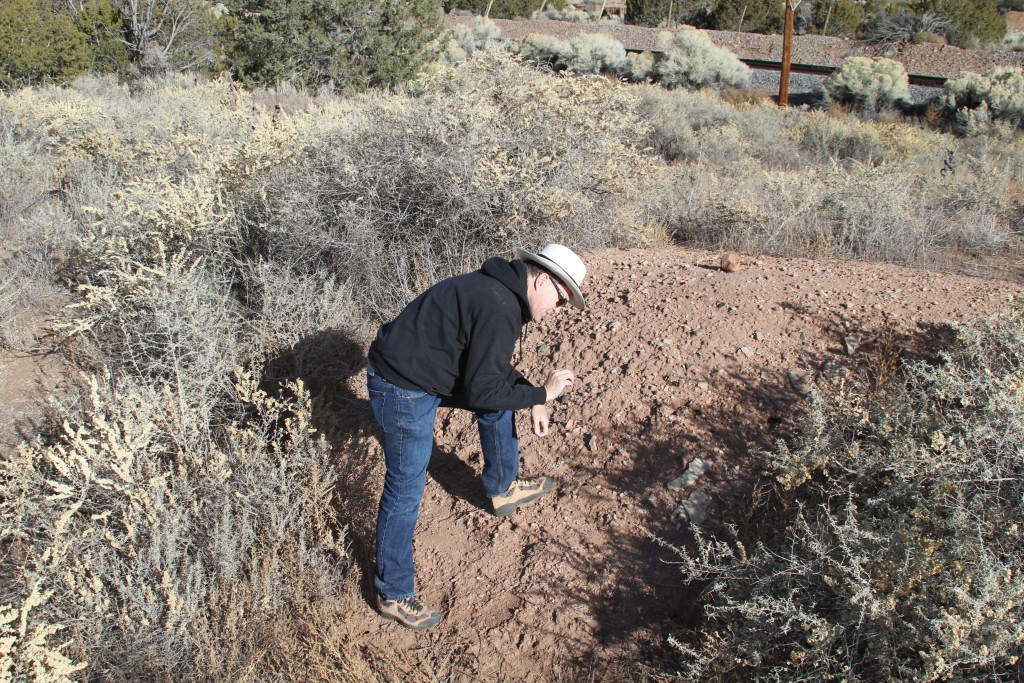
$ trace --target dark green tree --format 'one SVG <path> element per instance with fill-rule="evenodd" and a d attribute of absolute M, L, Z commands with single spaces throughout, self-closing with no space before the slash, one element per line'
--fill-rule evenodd
<path fill-rule="evenodd" d="M 627 0 L 626 22 L 632 24 L 655 27 L 667 21 L 669 9 L 670 0 Z"/>
<path fill-rule="evenodd" d="M 249 85 L 272 85 L 289 80 L 313 90 L 329 83 L 337 91 L 358 91 L 377 86 L 392 86 L 413 77 L 425 63 L 434 57 L 433 41 L 441 34 L 439 0 L 230 0 L 229 9 L 234 21 L 227 59 L 232 71 L 239 80 Z"/>
<path fill-rule="evenodd" d="M 84 35 L 90 62 L 90 70 L 95 73 L 127 73 L 130 62 L 123 18 L 120 13 L 109 0 L 86 0 L 77 9 L 74 15 L 74 25 Z"/>
<path fill-rule="evenodd" d="M 531 14 L 542 6 L 549 7 L 562 8 L 565 4 L 560 0 L 553 2 L 542 0 L 492 0 L 451 0 L 444 0 L 443 4 L 445 12 L 450 12 L 454 10 L 466 10 L 478 15 L 484 14 L 489 4 L 491 5 L 489 14 L 489 18 L 504 18 L 508 19 L 521 18 L 528 18 Z"/>
<path fill-rule="evenodd" d="M 782 0 L 720 0 L 708 15 L 704 27 L 717 30 L 739 31 L 759 33 L 782 33 L 784 26 L 784 15 L 785 7 Z"/>
<path fill-rule="evenodd" d="M 954 45 L 971 48 L 983 47 L 1001 40 L 1006 34 L 1006 23 L 998 8 L 995 0 L 922 0 L 914 5 L 915 13 L 921 15 L 928 13 L 947 20 L 952 28 L 946 38 Z"/>
<path fill-rule="evenodd" d="M 713 0 L 627 0 L 627 8 L 626 19 L 627 23 L 654 27 L 671 25 L 690 24 L 705 28 L 708 11 L 708 7 L 713 4 Z"/>
<path fill-rule="evenodd" d="M 48 82 L 64 82 L 88 70 L 90 66 L 85 34 L 78 30 L 69 16 L 57 14 L 48 0 L 3 0 L 0 4 L 0 88 L 5 89 Z"/>
<path fill-rule="evenodd" d="M 864 6 L 854 0 L 813 0 L 813 15 L 810 28 L 811 32 L 823 35 L 853 37 L 861 30 L 865 23 Z"/>

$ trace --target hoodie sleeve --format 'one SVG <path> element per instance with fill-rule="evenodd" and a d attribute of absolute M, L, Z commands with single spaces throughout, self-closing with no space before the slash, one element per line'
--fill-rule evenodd
<path fill-rule="evenodd" d="M 522 409 L 546 402 L 546 390 L 542 387 L 535 387 L 522 376 L 510 363 L 521 329 L 518 319 L 518 307 L 515 315 L 500 315 L 491 309 L 476 318 L 470 330 L 470 340 L 464 356 L 463 389 L 467 404 L 475 409 L 504 410 Z"/>

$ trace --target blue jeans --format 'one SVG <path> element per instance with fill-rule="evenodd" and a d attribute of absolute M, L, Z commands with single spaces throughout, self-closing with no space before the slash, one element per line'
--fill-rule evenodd
<path fill-rule="evenodd" d="M 368 392 L 375 417 L 381 427 L 386 469 L 384 486 L 377 517 L 375 586 L 382 597 L 393 601 L 414 596 L 413 536 L 424 490 L 427 468 L 433 448 L 435 415 L 438 406 L 449 405 L 442 398 L 425 392 L 409 390 L 393 385 L 377 375 L 371 368 L 367 377 Z M 513 410 L 486 411 L 476 410 L 484 464 L 482 479 L 486 496 L 493 497 L 503 494 L 518 475 L 519 451 Z"/>

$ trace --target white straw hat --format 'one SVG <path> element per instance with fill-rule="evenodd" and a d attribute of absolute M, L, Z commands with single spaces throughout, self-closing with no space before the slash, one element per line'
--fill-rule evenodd
<path fill-rule="evenodd" d="M 586 268 L 580 257 L 567 247 L 557 244 L 548 244 L 537 255 L 522 249 L 516 248 L 517 256 L 524 261 L 532 262 L 557 277 L 564 286 L 569 289 L 569 298 L 573 306 L 579 309 L 584 309 L 586 304 L 585 299 L 580 290 L 580 286 L 586 275 Z"/>

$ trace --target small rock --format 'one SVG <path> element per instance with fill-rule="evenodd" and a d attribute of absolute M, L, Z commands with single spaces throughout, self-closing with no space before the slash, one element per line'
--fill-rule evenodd
<path fill-rule="evenodd" d="M 694 525 L 698 525 L 704 522 L 707 518 L 707 508 L 710 502 L 708 497 L 702 490 L 696 489 L 689 496 L 672 514 L 672 518 L 680 521 L 684 520 L 689 522 Z"/>
<path fill-rule="evenodd" d="M 810 372 L 804 369 L 794 369 L 789 371 L 788 376 L 791 385 L 795 391 L 801 394 L 806 394 L 811 390 L 812 382 Z"/>
<path fill-rule="evenodd" d="M 756 342 L 757 341 L 762 341 L 764 338 L 764 333 L 760 331 L 756 331 L 753 336 Z"/>
<path fill-rule="evenodd" d="M 733 253 L 728 253 L 722 256 L 720 263 L 720 269 L 726 272 L 735 272 L 741 269 L 741 266 L 739 256 Z"/>
<path fill-rule="evenodd" d="M 861 333 L 854 333 L 844 337 L 845 348 L 848 355 L 853 355 L 859 347 L 864 341 L 865 336 Z"/>
<path fill-rule="evenodd" d="M 698 390 L 703 391 L 707 390 L 709 387 L 709 383 L 705 382 L 701 381 L 703 382 L 698 382 L 696 386 Z"/>
<path fill-rule="evenodd" d="M 757 349 L 750 347 L 742 347 L 738 350 L 746 357 L 749 358 L 757 354 Z"/>
<path fill-rule="evenodd" d="M 683 490 L 693 485 L 712 465 L 711 461 L 701 458 L 695 458 L 689 465 L 682 475 L 668 483 L 667 486 L 670 490 L 678 491 Z"/>
<path fill-rule="evenodd" d="M 593 452 L 597 452 L 597 439 L 595 435 L 589 435 L 586 439 L 585 445 L 589 451 Z"/>

